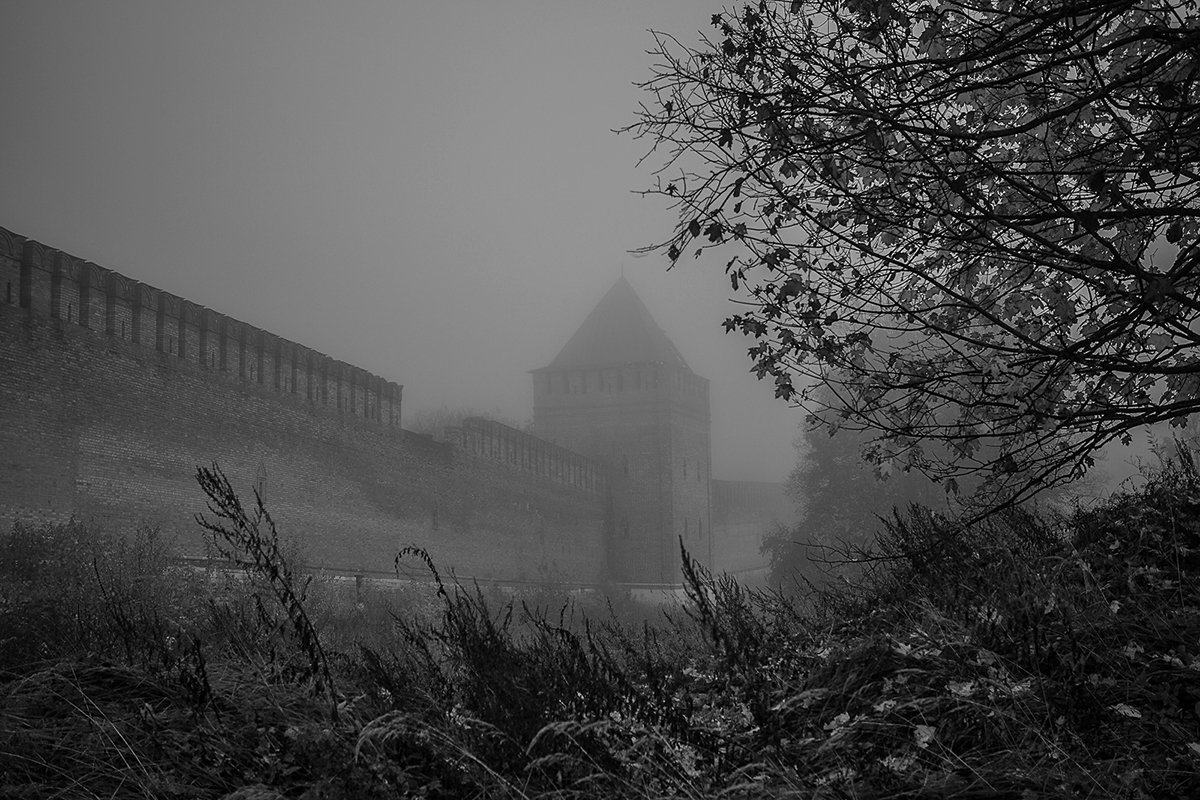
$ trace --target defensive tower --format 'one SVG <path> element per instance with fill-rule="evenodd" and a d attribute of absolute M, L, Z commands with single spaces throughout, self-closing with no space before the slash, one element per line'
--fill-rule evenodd
<path fill-rule="evenodd" d="M 705 565 L 712 562 L 709 383 L 694 373 L 622 275 L 549 365 L 534 371 L 534 433 L 608 466 L 610 491 L 608 565 L 610 576 L 621 582 L 677 584 L 680 579 L 678 539 Z"/>

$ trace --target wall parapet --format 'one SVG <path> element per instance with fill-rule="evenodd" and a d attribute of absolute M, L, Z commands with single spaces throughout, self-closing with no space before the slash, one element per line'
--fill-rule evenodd
<path fill-rule="evenodd" d="M 470 456 L 497 461 L 511 468 L 594 494 L 603 494 L 608 490 L 605 466 L 575 452 L 504 424 L 479 417 L 466 417 L 459 428 L 447 428 L 446 437 Z"/>
<path fill-rule="evenodd" d="M 317 410 L 322 410 L 401 431 L 402 386 L 366 371 L 111 270 L 0 228 L 0 303 L 22 309 L 31 316 L 50 319 L 115 340 L 123 341 L 136 350 L 161 353 L 160 364 L 169 368 L 196 370 L 216 381 L 279 396 L 288 396 Z"/>

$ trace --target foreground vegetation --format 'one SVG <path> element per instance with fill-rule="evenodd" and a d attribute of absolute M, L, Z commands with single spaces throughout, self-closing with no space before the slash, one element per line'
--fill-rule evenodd
<path fill-rule="evenodd" d="M 247 573 L 207 575 L 171 566 L 167 547 L 149 530 L 128 539 L 72 525 L 10 529 L 0 544 L 0 797 L 212 798 L 539 797 L 1173 798 L 1200 796 L 1200 473 L 1186 454 L 1142 488 L 1057 521 L 1018 512 L 966 530 L 918 508 L 896 517 L 878 536 L 878 555 L 856 578 L 802 598 L 749 592 L 691 566 L 685 607 L 636 615 L 631 604 L 553 596 L 509 598 L 451 582 L 354 594 L 352 587 L 291 574 L 263 508 L 243 508 L 217 473 L 210 473 L 212 539 Z"/>

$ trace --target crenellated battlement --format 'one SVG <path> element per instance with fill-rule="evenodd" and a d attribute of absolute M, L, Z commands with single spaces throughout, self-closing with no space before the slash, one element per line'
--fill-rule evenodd
<path fill-rule="evenodd" d="M 400 430 L 403 386 L 309 348 L 95 264 L 0 228 L 0 301 L 40 318 L 51 319 L 126 343 L 130 348 L 161 354 L 160 364 L 168 368 L 196 370 L 213 380 L 228 382 L 245 389 L 293 398 L 318 411 L 325 411 Z"/>
<path fill-rule="evenodd" d="M 498 461 L 514 469 L 595 494 L 603 494 L 608 489 L 604 466 L 577 453 L 507 425 L 478 417 L 467 417 L 461 427 L 447 430 L 447 438 L 469 455 Z"/>

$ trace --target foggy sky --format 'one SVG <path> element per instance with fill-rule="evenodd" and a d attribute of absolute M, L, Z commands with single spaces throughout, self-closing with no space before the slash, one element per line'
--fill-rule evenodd
<path fill-rule="evenodd" d="M 783 480 L 796 457 L 791 444 L 803 415 L 772 397 L 773 386 L 750 376 L 745 339 L 722 333 L 721 321 L 731 311 L 728 280 L 714 263 L 690 262 L 668 273 L 664 257 L 632 258 L 627 251 L 666 238 L 674 220 L 659 200 L 631 193 L 651 182 L 650 170 L 633 166 L 648 145 L 610 131 L 631 122 L 642 94 L 631 83 L 649 78 L 650 27 L 694 38 L 720 4 L 687 0 L 364 2 L 128 0 L 4 0 L 0 59 L 0 225 L 404 384 L 406 417 L 439 405 L 491 411 L 523 424 L 532 415 L 531 369 L 547 365 L 622 270 L 695 372 L 711 380 L 713 472 L 717 478 Z"/>

